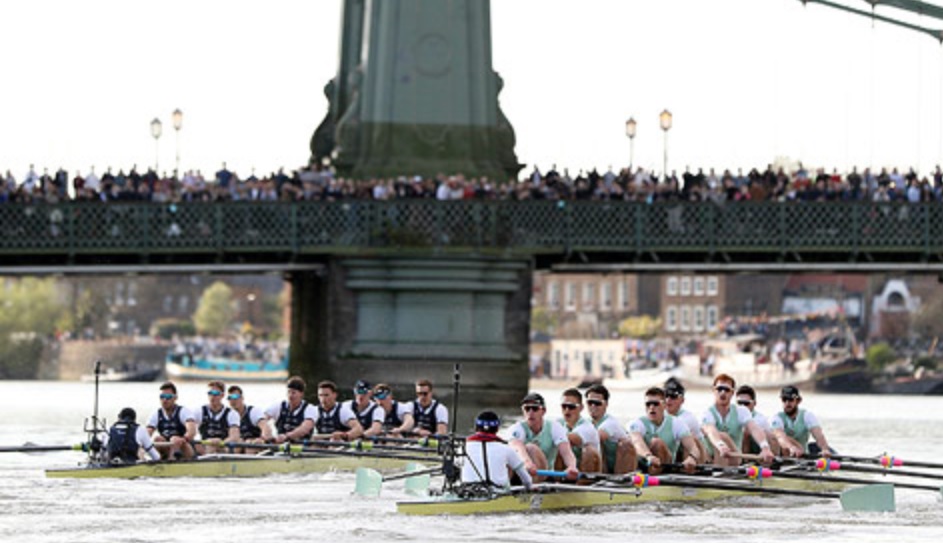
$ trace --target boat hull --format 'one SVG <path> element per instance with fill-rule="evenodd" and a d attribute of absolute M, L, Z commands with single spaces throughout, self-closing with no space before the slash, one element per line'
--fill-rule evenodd
<path fill-rule="evenodd" d="M 745 495 L 747 493 L 733 489 L 715 489 L 679 486 L 668 486 L 648 487 L 636 490 L 629 486 L 613 487 L 611 493 L 600 489 L 588 490 L 550 488 L 545 491 L 527 492 L 518 492 L 492 498 L 466 499 L 446 495 L 426 500 L 397 502 L 397 511 L 402 514 L 415 515 L 454 515 L 489 514 L 618 506 L 628 506 L 647 503 L 666 502 L 706 501 Z M 844 485 L 832 482 L 781 479 L 765 481 L 765 487 L 800 490 L 829 491 L 840 490 Z"/>
<path fill-rule="evenodd" d="M 167 462 L 149 462 L 130 465 L 108 466 L 86 466 L 46 470 L 46 478 L 78 478 L 82 479 L 111 478 L 129 479 L 140 478 L 213 477 L 256 477 L 274 474 L 320 473 L 331 471 L 352 471 L 360 467 L 372 468 L 381 471 L 400 470 L 415 459 L 395 458 L 391 455 L 381 456 L 355 455 L 331 455 L 298 457 L 292 456 L 272 456 L 268 457 L 235 455 L 215 455 L 191 461 Z M 429 464 L 441 462 L 439 457 L 430 454 Z"/>
<path fill-rule="evenodd" d="M 266 370 L 259 371 L 253 370 L 224 370 L 208 368 L 197 366 L 185 366 L 176 363 L 168 362 L 165 367 L 168 378 L 174 380 L 199 380 L 203 381 L 220 380 L 224 382 L 239 381 L 274 382 L 282 382 L 288 379 L 288 369 Z"/>

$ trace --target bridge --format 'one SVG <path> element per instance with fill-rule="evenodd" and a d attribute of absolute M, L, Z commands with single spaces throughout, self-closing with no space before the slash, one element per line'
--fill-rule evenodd
<path fill-rule="evenodd" d="M 313 270 L 327 265 L 332 258 L 506 259 L 533 263 L 537 268 L 598 270 L 615 269 L 646 271 L 687 269 L 693 271 L 943 271 L 943 205 L 859 202 L 652 203 L 581 201 L 433 201 L 427 200 L 373 201 L 346 200 L 337 202 L 129 203 L 78 203 L 0 206 L 0 274 L 65 274 L 109 272 L 177 273 L 199 271 L 235 272 Z"/>

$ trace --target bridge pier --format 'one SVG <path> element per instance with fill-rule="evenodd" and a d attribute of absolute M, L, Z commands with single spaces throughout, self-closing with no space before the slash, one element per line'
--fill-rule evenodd
<path fill-rule="evenodd" d="M 461 363 L 459 430 L 465 432 L 478 409 L 515 407 L 527 389 L 530 304 L 532 285 L 532 262 L 526 259 L 512 260 L 477 257 L 419 258 L 351 258 L 331 257 L 323 273 L 309 272 L 292 274 L 291 373 L 302 375 L 311 386 L 308 399 L 315 399 L 314 383 L 322 379 L 332 379 L 346 392 L 357 379 L 390 383 L 398 400 L 414 400 L 414 381 L 425 377 L 434 383 L 436 396 L 450 407 L 454 364 Z"/>

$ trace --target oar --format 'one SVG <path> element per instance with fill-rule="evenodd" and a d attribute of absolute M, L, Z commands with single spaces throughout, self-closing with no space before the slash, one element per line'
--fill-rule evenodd
<path fill-rule="evenodd" d="M 836 460 L 827 460 L 823 458 L 816 460 L 810 460 L 802 458 L 780 457 L 775 457 L 775 463 L 781 464 L 792 463 L 816 469 L 820 471 L 832 471 L 839 470 L 886 475 L 892 475 L 908 477 L 916 477 L 937 480 L 943 480 L 943 474 L 935 474 L 911 470 L 882 468 L 874 466 L 865 466 L 852 463 L 842 463 Z M 740 454 L 741 458 L 753 460 L 759 458 L 759 455 Z"/>
<path fill-rule="evenodd" d="M 425 437 L 396 437 L 381 435 L 379 436 L 363 436 L 359 439 L 366 441 L 381 442 L 398 443 L 416 445 L 420 447 L 425 447 L 434 449 L 438 447 L 440 441 L 448 436 L 437 436 L 437 435 Z"/>
<path fill-rule="evenodd" d="M 385 445 L 379 444 L 369 441 L 357 440 L 349 442 L 340 441 L 318 440 L 309 440 L 304 442 L 305 445 L 313 445 L 323 447 L 340 447 L 366 451 L 374 449 L 381 450 L 410 451 L 429 450 L 424 447 L 409 447 L 401 445 Z M 414 446 L 419 443 L 413 442 Z"/>
<path fill-rule="evenodd" d="M 885 454 L 877 457 L 866 457 L 847 455 L 831 455 L 831 458 L 839 461 L 863 463 L 877 464 L 889 469 L 903 466 L 921 468 L 928 468 L 943 469 L 943 463 L 938 463 L 900 459 L 894 456 Z M 814 459 L 815 457 L 805 454 L 804 458 Z"/>
<path fill-rule="evenodd" d="M 866 485 L 874 484 L 875 481 L 866 479 L 840 476 L 832 474 L 826 475 L 815 473 L 795 471 L 775 471 L 774 474 L 776 478 L 787 478 L 813 481 L 846 483 Z M 941 488 L 937 486 L 916 484 L 912 483 L 887 482 L 897 488 L 901 488 L 921 490 L 928 490 L 936 492 L 940 492 Z"/>
<path fill-rule="evenodd" d="M 82 443 L 71 445 L 36 445 L 31 443 L 27 443 L 21 446 L 4 446 L 0 447 L 0 453 L 11 452 L 27 453 L 42 452 L 67 451 L 74 451 L 89 452 L 89 447 L 87 443 Z"/>
<path fill-rule="evenodd" d="M 438 461 L 441 457 L 431 452 L 426 452 L 419 450 L 413 451 L 420 454 L 412 455 L 394 453 L 390 451 L 378 452 L 362 450 L 355 450 L 320 448 L 313 448 L 300 444 L 287 443 L 283 444 L 266 444 L 231 442 L 225 444 L 231 448 L 261 449 L 293 455 L 304 456 L 333 455 L 343 455 L 363 457 L 390 458 L 420 461 L 421 462 Z M 414 450 L 402 448 L 394 448 L 398 451 L 410 452 Z"/>
<path fill-rule="evenodd" d="M 384 477 L 381 473 L 374 469 L 359 467 L 356 472 L 355 495 L 374 497 L 379 495 L 383 482 L 406 479 L 405 489 L 408 494 L 417 495 L 424 495 L 429 487 L 431 475 L 441 475 L 444 469 L 440 466 L 435 468 L 424 468 L 419 464 L 411 463 L 406 466 L 406 472 Z"/>
<path fill-rule="evenodd" d="M 875 484 L 849 489 L 842 492 L 822 492 L 780 488 L 758 485 L 735 480 L 705 479 L 694 476 L 669 475 L 660 477 L 647 477 L 643 485 L 634 484 L 637 486 L 675 486 L 733 491 L 738 492 L 799 496 L 817 498 L 839 499 L 844 511 L 894 511 L 896 507 L 894 498 L 893 485 L 885 484 Z M 552 472 L 548 471 L 544 473 L 549 476 L 565 476 L 565 472 Z M 572 489 L 592 488 L 573 485 Z M 628 489 L 622 491 L 635 492 Z"/>

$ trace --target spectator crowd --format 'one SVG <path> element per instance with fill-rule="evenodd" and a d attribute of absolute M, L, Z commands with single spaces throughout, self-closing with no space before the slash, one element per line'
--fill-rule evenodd
<path fill-rule="evenodd" d="M 838 172 L 808 171 L 801 164 L 792 173 L 770 165 L 763 171 L 757 170 L 715 173 L 715 169 L 691 171 L 660 178 L 642 168 L 626 168 L 616 173 L 611 169 L 601 174 L 595 170 L 572 177 L 566 169 L 561 173 L 554 167 L 543 174 L 537 167 L 520 181 L 498 182 L 482 177 L 466 178 L 463 174 L 357 179 L 338 177 L 331 170 L 314 165 L 287 173 L 282 169 L 258 178 L 254 171 L 244 179 L 224 164 L 209 180 L 199 171 L 189 171 L 182 175 L 159 175 L 151 169 L 141 173 L 134 167 L 114 173 L 111 168 L 99 176 L 92 167 L 85 175 L 77 173 L 71 178 L 62 168 L 52 174 L 45 170 L 39 175 L 33 166 L 19 181 L 8 169 L 0 181 L 0 203 L 58 203 L 66 201 L 129 202 L 148 201 L 162 203 L 232 201 L 335 201 L 348 199 L 377 200 L 420 198 L 443 200 L 616 200 L 642 202 L 671 201 L 710 201 L 718 203 L 733 201 L 828 201 L 927 202 L 943 200 L 943 172 L 938 165 L 931 176 L 920 176 L 912 169 L 905 174 L 895 169 L 875 173 L 867 168 L 860 172 L 855 168 L 843 175 Z"/>

